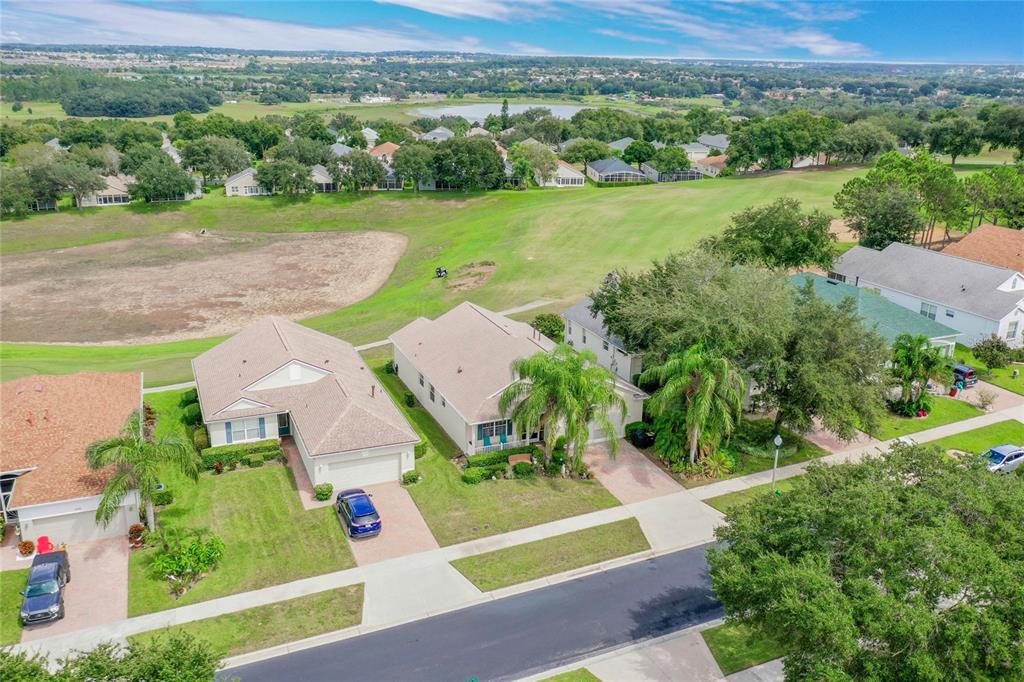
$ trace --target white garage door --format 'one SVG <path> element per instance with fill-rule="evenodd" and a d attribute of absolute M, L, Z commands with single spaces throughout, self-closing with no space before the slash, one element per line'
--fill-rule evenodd
<path fill-rule="evenodd" d="M 39 518 L 21 522 L 23 536 L 34 539 L 46 535 L 55 544 L 65 543 L 70 544 L 127 534 L 127 523 L 124 512 L 118 515 L 105 527 L 95 521 L 95 511 L 85 511 L 47 518 Z"/>
<path fill-rule="evenodd" d="M 350 487 L 354 487 L 398 480 L 400 476 L 400 454 L 396 453 L 376 457 L 336 462 L 328 464 L 328 478 L 337 490 Z"/>

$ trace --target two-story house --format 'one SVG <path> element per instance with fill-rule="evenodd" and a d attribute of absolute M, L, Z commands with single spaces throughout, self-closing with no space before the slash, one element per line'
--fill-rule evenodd
<path fill-rule="evenodd" d="M 591 312 L 592 299 L 586 297 L 565 312 L 565 342 L 579 350 L 590 350 L 598 357 L 598 363 L 626 381 L 633 382 L 643 369 L 640 356 L 627 351 L 623 341 L 610 333 L 607 329 L 602 314 Z"/>

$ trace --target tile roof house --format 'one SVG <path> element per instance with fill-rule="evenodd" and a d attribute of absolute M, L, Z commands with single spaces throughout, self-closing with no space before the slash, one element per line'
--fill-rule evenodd
<path fill-rule="evenodd" d="M 889 300 L 933 320 L 937 320 L 962 333 L 961 342 L 969 346 L 994 334 L 1005 339 L 1010 346 L 1020 346 L 1024 329 L 1024 275 L 1017 271 L 900 243 L 893 243 L 880 252 L 857 245 L 837 260 L 828 276 L 833 279 L 876 291 Z"/>
<path fill-rule="evenodd" d="M 481 127 L 476 126 L 471 128 L 466 134 L 467 137 L 491 137 L 491 133 L 486 129 Z"/>
<path fill-rule="evenodd" d="M 608 158 L 590 162 L 586 164 L 586 175 L 596 182 L 612 183 L 623 182 L 646 182 L 646 176 L 639 170 L 633 167 L 616 157 Z"/>
<path fill-rule="evenodd" d="M 17 523 L 23 539 L 35 539 L 44 534 L 55 543 L 74 543 L 126 534 L 129 526 L 139 521 L 139 502 L 134 490 L 128 495 L 110 523 L 105 526 L 96 522 L 95 513 L 112 470 L 91 471 L 86 462 L 85 451 L 93 442 L 118 435 L 128 421 L 142 406 L 142 376 L 138 373 L 80 373 L 60 376 L 39 375 L 25 377 L 0 384 L 0 444 L 3 450 L 0 467 L 0 513 L 4 513 L 8 522 Z"/>
<path fill-rule="evenodd" d="M 464 452 L 469 453 L 512 447 L 543 438 L 542 433 L 527 433 L 500 414 L 499 405 L 501 392 L 515 380 L 510 367 L 514 360 L 553 350 L 556 344 L 528 325 L 465 301 L 433 321 L 420 317 L 391 335 L 397 375 Z M 623 425 L 640 417 L 645 394 L 627 382 L 619 381 L 615 384 L 628 405 L 624 422 L 619 415 L 612 418 L 621 437 Z M 595 429 L 591 433 L 597 441 L 604 436 Z"/>
<path fill-rule="evenodd" d="M 440 126 L 420 136 L 419 140 L 434 142 L 442 142 L 455 137 L 455 133 L 451 130 L 443 126 Z"/>
<path fill-rule="evenodd" d="M 1018 272 L 1024 272 L 1024 230 L 1015 229 L 987 224 L 983 224 L 974 229 L 960 240 L 943 249 L 943 253 L 1014 270 Z"/>
<path fill-rule="evenodd" d="M 592 312 L 593 299 L 585 297 L 564 312 L 566 342 L 579 350 L 586 349 L 596 353 L 600 365 L 608 369 L 624 380 L 631 381 L 642 372 L 642 363 L 640 355 L 628 352 L 621 338 L 615 336 L 608 331 L 602 314 Z"/>
<path fill-rule="evenodd" d="M 288 436 L 293 438 L 312 484 L 331 483 L 336 489 L 395 480 L 414 467 L 414 446 L 420 439 L 353 347 L 346 342 L 273 315 L 260 320 L 192 361 L 203 418 L 213 446 Z"/>
<path fill-rule="evenodd" d="M 369 151 L 370 155 L 386 164 L 390 164 L 393 160 L 394 154 L 401 146 L 392 142 L 384 142 L 374 147 Z"/>
<path fill-rule="evenodd" d="M 729 157 L 726 155 L 718 155 L 716 156 L 709 156 L 694 163 L 694 169 L 707 177 L 718 177 L 727 166 Z"/>
<path fill-rule="evenodd" d="M 945 357 L 952 357 L 960 332 L 946 325 L 916 313 L 864 288 L 854 286 L 813 273 L 803 273 L 792 276 L 791 280 L 797 288 L 810 281 L 816 295 L 829 304 L 837 305 L 846 299 L 852 299 L 859 315 L 868 327 L 873 328 L 892 345 L 899 334 L 925 335 L 930 341 L 932 346 L 941 348 Z"/>

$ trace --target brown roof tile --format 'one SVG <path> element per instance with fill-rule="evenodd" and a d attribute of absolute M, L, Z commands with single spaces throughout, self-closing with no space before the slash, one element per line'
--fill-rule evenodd
<path fill-rule="evenodd" d="M 983 224 L 976 228 L 959 241 L 948 246 L 943 251 L 944 253 L 988 264 L 1011 269 L 1020 272 L 1024 272 L 1024 231 L 987 224 Z"/>

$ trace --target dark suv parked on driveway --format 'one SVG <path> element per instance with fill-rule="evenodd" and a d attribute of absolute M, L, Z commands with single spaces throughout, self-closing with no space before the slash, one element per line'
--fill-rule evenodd
<path fill-rule="evenodd" d="M 63 596 L 65 586 L 71 580 L 69 562 L 65 551 L 55 551 L 37 555 L 34 559 L 30 569 L 27 588 L 23 593 L 24 599 L 20 614 L 22 623 L 26 625 L 62 619 L 65 614 Z"/>

